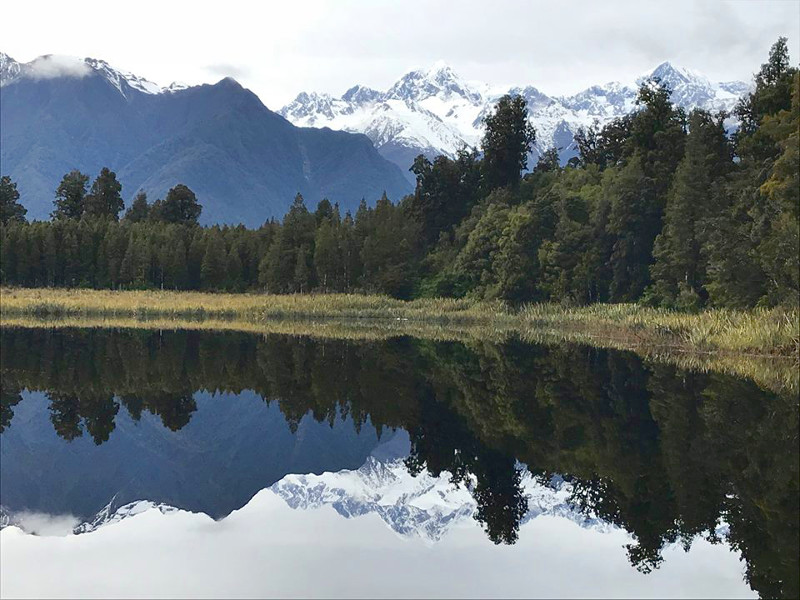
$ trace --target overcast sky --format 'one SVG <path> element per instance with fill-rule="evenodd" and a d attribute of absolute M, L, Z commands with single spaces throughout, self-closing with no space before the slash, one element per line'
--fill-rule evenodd
<path fill-rule="evenodd" d="M 574 93 L 596 83 L 631 80 L 665 60 L 702 71 L 713 80 L 750 79 L 779 35 L 788 36 L 793 64 L 800 56 L 800 0 L 668 1 L 574 0 L 570 2 L 494 0 L 406 0 L 394 2 L 369 0 L 254 2 L 190 2 L 156 1 L 118 2 L 9 0 L 0 9 L 3 24 L 0 49 L 23 62 L 48 53 L 103 58 L 119 69 L 130 71 L 164 85 L 176 80 L 191 84 L 213 82 L 230 75 L 257 93 L 270 108 L 279 108 L 301 91 L 325 91 L 339 95 L 356 82 L 383 90 L 412 67 L 424 67 L 442 58 L 464 77 L 496 84 L 533 85 L 550 94 Z"/>

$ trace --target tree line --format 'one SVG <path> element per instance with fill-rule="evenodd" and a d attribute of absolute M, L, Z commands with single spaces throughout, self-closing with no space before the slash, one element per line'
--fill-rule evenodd
<path fill-rule="evenodd" d="M 455 157 L 417 158 L 411 168 L 417 179 L 414 193 L 394 204 L 384 195 L 373 209 L 363 201 L 354 215 L 323 199 L 312 212 L 299 194 L 282 221 L 268 220 L 259 229 L 197 225 L 202 209 L 191 189 L 180 184 L 150 205 L 142 192 L 125 212 L 116 174 L 104 168 L 88 189 L 89 176 L 73 170 L 57 187 L 51 221 L 26 223 L 16 186 L 7 176 L 0 183 L 0 280 L 6 285 L 194 289 L 226 291 L 311 292 L 377 292 L 403 298 L 430 296 L 498 298 L 514 303 L 549 300 L 569 304 L 635 301 L 690 310 L 708 306 L 743 307 L 797 303 L 800 292 L 800 157 L 800 77 L 789 61 L 786 38 L 779 38 L 756 76 L 753 90 L 736 105 L 737 132 L 726 134 L 727 114 L 696 110 L 688 114 L 670 102 L 670 90 L 655 79 L 644 83 L 639 91 L 636 111 L 600 127 L 597 123 L 575 134 L 578 156 L 562 166 L 555 148 L 543 154 L 528 173 L 527 160 L 537 134 L 528 122 L 526 102 L 519 96 L 503 96 L 486 119 L 481 150 L 463 148 Z"/>

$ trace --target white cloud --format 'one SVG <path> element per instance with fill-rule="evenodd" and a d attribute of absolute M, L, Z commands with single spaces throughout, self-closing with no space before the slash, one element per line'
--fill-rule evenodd
<path fill-rule="evenodd" d="M 666 548 L 664 565 L 647 576 L 630 566 L 624 546 L 631 538 L 623 531 L 615 529 L 608 532 L 585 529 L 562 517 L 538 517 L 523 525 L 516 546 L 494 546 L 477 523 L 469 520 L 453 528 L 441 542 L 432 546 L 419 539 L 403 539 L 388 528 L 375 513 L 347 520 L 329 506 L 313 510 L 294 510 L 267 489 L 257 494 L 246 506 L 217 523 L 205 515 L 180 511 L 165 515 L 153 509 L 87 534 L 58 538 L 34 537 L 12 526 L 0 532 L 3 559 L 0 563 L 0 597 L 256 597 L 583 597 L 755 597 L 742 578 L 742 564 L 727 544 L 714 545 L 698 539 L 687 554 L 677 544 Z"/>
<path fill-rule="evenodd" d="M 30 69 L 30 76 L 36 79 L 50 79 L 60 77 L 72 77 L 81 78 L 92 72 L 91 68 L 81 59 L 70 56 L 54 55 L 45 55 L 37 58 L 29 65 Z"/>
<path fill-rule="evenodd" d="M 14 523 L 20 527 L 25 531 L 38 536 L 64 536 L 72 534 L 73 529 L 81 522 L 77 517 L 70 515 L 51 515 L 43 513 L 23 511 L 14 514 Z"/>
<path fill-rule="evenodd" d="M 19 25 L 3 29 L 2 50 L 21 62 L 47 52 L 99 57 L 121 70 L 130 71 L 164 85 L 176 80 L 190 84 L 211 83 L 229 74 L 254 91 L 270 108 L 278 108 L 303 91 L 323 91 L 340 94 L 356 82 L 383 90 L 414 65 L 426 66 L 441 58 L 451 64 L 461 76 L 494 84 L 533 85 L 549 94 L 570 94 L 594 84 L 633 77 L 666 60 L 704 72 L 713 81 L 749 79 L 766 58 L 770 46 L 780 34 L 788 36 L 793 62 L 800 56 L 800 2 L 796 0 L 764 0 L 753 2 L 723 0 L 652 2 L 637 0 L 574 0 L 570 3 L 512 0 L 460 0 L 407 0 L 403 2 L 374 2 L 354 0 L 255 3 L 244 0 L 227 0 L 223 5 L 157 0 L 110 4 L 103 0 L 77 0 L 47 3 L 48 20 L 41 20 L 42 5 L 36 2 L 6 2 L 3 9 L 3 21 Z"/>

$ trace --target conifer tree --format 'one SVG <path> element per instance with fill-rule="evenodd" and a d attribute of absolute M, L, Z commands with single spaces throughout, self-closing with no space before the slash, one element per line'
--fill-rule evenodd
<path fill-rule="evenodd" d="M 183 184 L 179 184 L 169 190 L 165 199 L 156 201 L 150 208 L 150 217 L 155 220 L 176 224 L 196 225 L 202 211 L 202 207 L 197 200 L 196 196 L 193 191 Z"/>
<path fill-rule="evenodd" d="M 148 205 L 146 192 L 140 190 L 136 195 L 131 205 L 126 212 L 124 216 L 125 223 L 139 223 L 147 220 L 149 216 L 150 206 Z"/>
<path fill-rule="evenodd" d="M 64 176 L 57 189 L 55 194 L 56 198 L 54 202 L 55 209 L 52 213 L 52 218 L 57 220 L 66 219 L 79 219 L 83 216 L 84 210 L 84 204 L 86 193 L 86 187 L 89 180 L 89 176 L 77 170 L 73 170 Z"/>
<path fill-rule="evenodd" d="M 218 229 L 214 228 L 208 231 L 205 253 L 202 260 L 201 273 L 202 286 L 204 289 L 215 290 L 221 289 L 224 285 L 227 273 L 227 254 L 225 248 L 224 241 Z"/>
<path fill-rule="evenodd" d="M 100 173 L 92 184 L 89 194 L 85 197 L 84 206 L 84 214 L 88 217 L 93 217 L 110 218 L 114 220 L 118 220 L 119 214 L 124 208 L 124 203 L 121 194 L 122 185 L 116 180 L 116 173 L 110 171 L 107 167 L 103 167 Z"/>
<path fill-rule="evenodd" d="M 6 225 L 12 222 L 24 222 L 27 211 L 23 205 L 19 203 L 20 194 L 17 189 L 17 184 L 11 180 L 10 176 L 0 176 L 0 224 Z"/>
<path fill-rule="evenodd" d="M 337 230 L 331 221 L 325 220 L 318 226 L 315 237 L 314 250 L 314 267 L 319 285 L 323 291 L 340 291 L 340 284 L 341 256 L 337 236 Z"/>
<path fill-rule="evenodd" d="M 535 130 L 528 120 L 528 113 L 525 100 L 520 96 L 505 95 L 499 100 L 494 109 L 484 120 L 485 131 L 482 142 L 484 154 L 483 166 L 488 191 L 500 187 L 517 185 L 523 172 L 527 167 L 528 156 L 536 137 Z"/>
<path fill-rule="evenodd" d="M 689 129 L 684 156 L 677 168 L 666 206 L 662 230 L 656 239 L 653 253 L 655 262 L 651 268 L 654 284 L 651 292 L 653 299 L 667 305 L 675 305 L 687 309 L 696 308 L 704 304 L 707 298 L 707 292 L 704 288 L 706 277 L 706 261 L 701 249 L 708 239 L 708 229 L 712 226 L 710 220 L 715 213 L 713 184 L 716 179 L 724 176 L 733 166 L 731 149 L 726 136 L 723 122 L 724 114 L 715 118 L 705 111 L 697 110 L 690 115 Z"/>

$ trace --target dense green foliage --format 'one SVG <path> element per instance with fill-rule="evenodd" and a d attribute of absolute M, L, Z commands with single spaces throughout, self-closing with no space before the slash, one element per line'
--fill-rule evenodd
<path fill-rule="evenodd" d="M 529 505 L 520 481 L 525 469 L 548 485 L 558 486 L 564 478 L 573 485 L 569 502 L 589 519 L 602 519 L 625 529 L 635 538 L 628 548 L 630 563 L 644 572 L 659 567 L 663 547 L 677 542 L 688 548 L 698 535 L 717 541 L 723 536 L 743 557 L 747 582 L 764 597 L 798 597 L 798 407 L 795 396 L 769 393 L 749 381 L 719 374 L 680 371 L 671 365 L 645 363 L 634 354 L 574 346 L 533 346 L 512 338 L 500 344 L 420 341 L 405 337 L 361 343 L 290 336 L 190 331 L 4 328 L 0 333 L 1 428 L 13 428 L 23 389 L 47 392 L 53 429 L 65 440 L 85 436 L 102 445 L 114 435 L 115 423 L 126 412 L 137 421 L 146 413 L 158 416 L 166 428 L 176 432 L 196 417 L 195 391 L 238 393 L 253 389 L 268 405 L 276 402 L 292 430 L 309 414 L 318 421 L 332 423 L 349 416 L 356 427 L 400 428 L 409 432 L 412 450 L 406 462 L 412 473 L 426 469 L 435 474 L 450 472 L 453 481 L 466 484 L 478 503 L 477 517 L 494 543 L 515 543 Z"/>
<path fill-rule="evenodd" d="M 800 121 L 800 75 L 789 63 L 785 38 L 779 39 L 756 77 L 754 90 L 736 108 L 740 129 L 731 137 L 725 133 L 725 115 L 696 110 L 688 115 L 670 102 L 670 91 L 654 80 L 641 85 L 636 111 L 603 127 L 580 131 L 575 138 L 581 155 L 563 168 L 552 149 L 526 174 L 528 153 L 535 138 L 521 97 L 504 96 L 486 120 L 481 154 L 464 148 L 455 158 L 417 158 L 411 168 L 417 179 L 415 192 L 395 205 L 384 196 L 373 209 L 363 203 L 354 216 L 323 200 L 312 214 L 299 194 L 282 222 L 269 221 L 256 230 L 239 227 L 197 227 L 201 208 L 192 191 L 180 184 L 150 206 L 143 195 L 137 197 L 121 221 L 116 222 L 122 206 L 115 174 L 104 168 L 87 194 L 88 176 L 73 170 L 57 189 L 53 222 L 24 224 L 10 182 L 3 179 L 0 281 L 6 285 L 225 290 L 265 290 L 273 293 L 362 291 L 386 293 L 398 297 L 447 296 L 500 299 L 513 303 L 550 300 L 570 305 L 600 302 L 639 302 L 691 310 L 708 306 L 733 307 L 796 305 L 800 294 L 800 191 L 798 145 Z"/>

